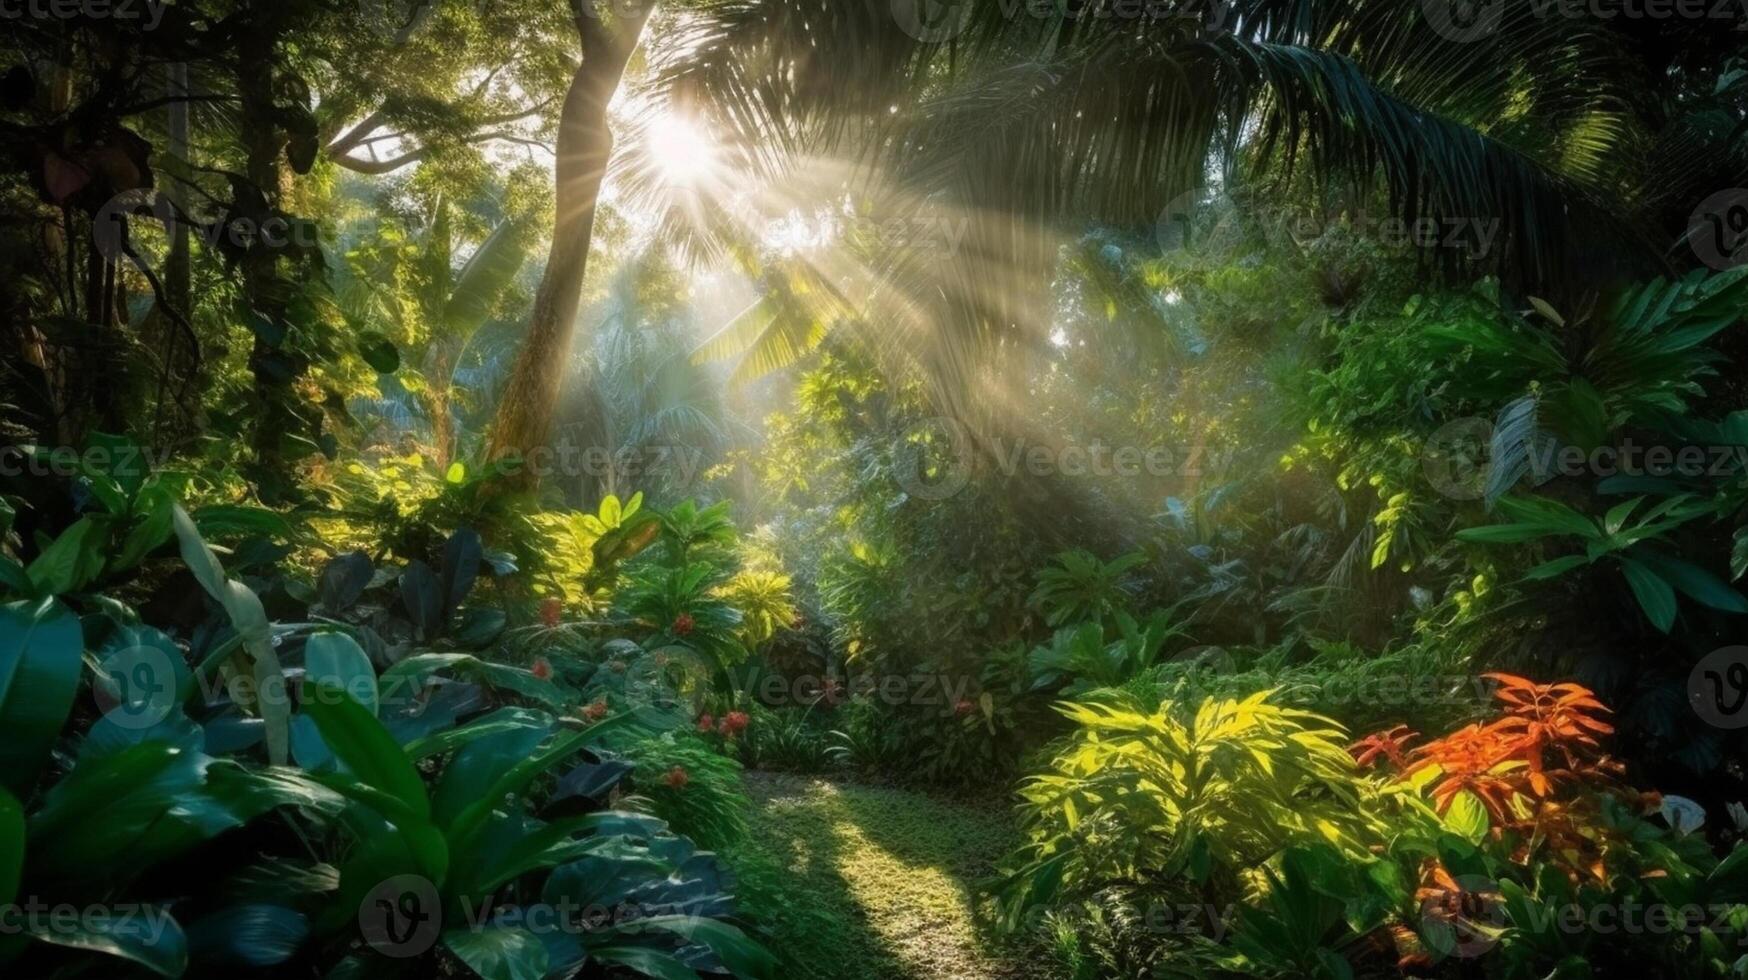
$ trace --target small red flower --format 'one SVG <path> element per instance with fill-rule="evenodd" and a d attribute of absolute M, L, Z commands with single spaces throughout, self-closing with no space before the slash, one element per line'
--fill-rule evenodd
<path fill-rule="evenodd" d="M 822 687 L 822 697 L 828 704 L 837 705 L 843 698 L 843 685 L 837 677 L 827 677 Z"/>
<path fill-rule="evenodd" d="M 531 672 L 536 679 L 545 680 L 549 680 L 552 676 L 553 672 L 550 663 L 543 657 L 535 659 L 531 667 Z"/>
<path fill-rule="evenodd" d="M 557 597 L 547 597 L 542 600 L 540 607 L 540 618 L 545 627 L 553 628 L 559 625 L 563 610 L 563 601 Z"/>
<path fill-rule="evenodd" d="M 700 715 L 697 722 L 697 731 L 700 733 L 709 733 L 715 726 L 715 721 L 712 715 L 705 713 Z"/>
<path fill-rule="evenodd" d="M 721 720 L 721 730 L 725 735 L 733 736 L 744 730 L 748 726 L 749 718 L 745 712 L 739 711 L 729 711 Z"/>
<path fill-rule="evenodd" d="M 677 636 L 687 636 L 692 632 L 695 626 L 694 618 L 690 614 L 681 613 L 674 620 L 672 624 L 672 632 Z"/>
<path fill-rule="evenodd" d="M 677 790 L 685 787 L 689 781 L 689 774 L 684 767 L 677 765 L 669 770 L 664 781 L 669 787 Z"/>
<path fill-rule="evenodd" d="M 597 721 L 606 716 L 609 710 L 608 705 L 604 698 L 598 698 L 583 709 L 583 716 L 589 721 Z"/>
<path fill-rule="evenodd" d="M 961 699 L 956 702 L 954 709 L 957 716 L 962 718 L 971 715 L 976 709 L 976 705 L 968 699 Z"/>

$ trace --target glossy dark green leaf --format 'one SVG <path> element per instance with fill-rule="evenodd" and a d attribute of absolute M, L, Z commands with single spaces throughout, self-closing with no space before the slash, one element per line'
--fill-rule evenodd
<path fill-rule="evenodd" d="M 321 695 L 305 701 L 303 712 L 314 720 L 326 745 L 358 780 L 395 798 L 420 817 L 429 818 L 430 806 L 421 777 L 411 761 L 378 720 L 366 709 L 340 689 L 317 683 Z"/>
<path fill-rule="evenodd" d="M 446 767 L 433 793 L 433 817 L 440 826 L 450 826 L 466 810 L 486 797 L 500 778 L 518 764 L 526 761 L 552 732 L 552 718 L 544 713 L 507 707 L 469 726 L 478 736 L 469 738 Z"/>
<path fill-rule="evenodd" d="M 291 959 L 310 935 L 310 925 L 303 914 L 285 906 L 265 903 L 248 903 L 227 906 L 189 923 L 185 931 L 191 959 L 224 967 L 257 969 L 275 966 Z"/>
<path fill-rule="evenodd" d="M 489 646 L 502 635 L 508 624 L 507 614 L 502 609 L 490 608 L 476 608 L 464 611 L 451 636 L 456 645 L 469 649 L 480 650 Z"/>
<path fill-rule="evenodd" d="M 379 696 L 376 672 L 364 650 L 350 635 L 336 631 L 322 631 L 311 635 L 306 641 L 304 649 L 306 684 L 318 684 L 338 689 L 366 708 L 373 716 L 379 713 Z"/>
<path fill-rule="evenodd" d="M 180 977 L 187 968 L 189 959 L 186 938 L 180 926 L 165 908 L 147 907 L 98 915 L 82 915 L 63 922 L 27 926 L 32 936 L 41 941 L 66 947 L 100 953 L 132 961 L 161 976 Z"/>
<path fill-rule="evenodd" d="M 526 930 L 505 925 L 495 925 L 477 929 L 453 929 L 443 933 L 443 942 L 453 954 L 484 980 L 540 980 L 546 974 L 549 960 L 546 948 L 535 936 Z"/>
<path fill-rule="evenodd" d="M 402 573 L 400 580 L 400 590 L 403 606 L 421 638 L 429 639 L 439 635 L 442 626 L 443 598 L 442 587 L 436 575 L 422 562 L 414 559 Z"/>
<path fill-rule="evenodd" d="M 192 513 L 195 525 L 203 536 L 222 537 L 260 535 L 282 539 L 291 538 L 295 533 L 285 517 L 274 511 L 259 507 L 229 504 L 203 506 Z"/>
<path fill-rule="evenodd" d="M 359 598 L 371 582 L 375 569 L 368 556 L 363 551 L 354 551 L 339 556 L 329 561 L 320 574 L 317 591 L 318 602 L 330 613 L 342 612 L 351 607 Z"/>
<path fill-rule="evenodd" d="M 616 965 L 658 980 L 698 980 L 698 973 L 668 952 L 650 947 L 631 945 L 594 946 L 587 951 L 591 960 Z"/>
<path fill-rule="evenodd" d="M 458 606 L 471 589 L 478 575 L 482 554 L 481 540 L 478 534 L 470 529 L 463 528 L 453 533 L 446 543 L 443 561 L 441 584 L 443 599 L 443 611 L 446 616 Z"/>
<path fill-rule="evenodd" d="M 0 785 L 20 798 L 28 798 L 52 746 L 65 723 L 77 691 L 83 664 L 83 636 L 78 617 L 57 599 L 0 604 Z"/>
<path fill-rule="evenodd" d="M 17 895 L 26 856 L 26 827 L 22 807 L 17 798 L 4 790 L 0 790 L 0 905 L 11 903 Z"/>
<path fill-rule="evenodd" d="M 610 931 L 625 933 L 634 933 L 652 929 L 669 932 L 691 943 L 705 945 L 737 978 L 771 977 L 776 967 L 775 957 L 735 926 L 712 918 L 690 915 L 669 915 L 643 918 Z"/>
<path fill-rule="evenodd" d="M 75 592 L 95 580 L 103 570 L 109 523 L 107 518 L 86 516 L 75 522 L 65 530 L 27 566 L 26 572 L 36 592 L 41 595 L 60 595 Z"/>

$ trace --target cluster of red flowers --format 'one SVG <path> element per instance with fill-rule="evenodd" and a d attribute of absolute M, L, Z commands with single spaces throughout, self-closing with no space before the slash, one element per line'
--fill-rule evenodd
<path fill-rule="evenodd" d="M 695 628 L 695 620 L 690 614 L 681 613 L 673 621 L 671 628 L 674 635 L 682 637 L 689 635 Z"/>
<path fill-rule="evenodd" d="M 531 666 L 530 670 L 534 677 L 541 680 L 547 680 L 551 679 L 553 672 L 550 662 L 545 657 L 541 657 L 535 659 Z"/>
<path fill-rule="evenodd" d="M 689 774 L 683 766 L 675 765 L 668 772 L 664 780 L 666 785 L 674 789 L 682 789 L 689 783 Z"/>
<path fill-rule="evenodd" d="M 585 707 L 582 711 L 584 718 L 590 721 L 597 721 L 608 715 L 609 707 L 604 697 L 597 699 Z"/>
<path fill-rule="evenodd" d="M 714 718 L 710 713 L 704 713 L 699 716 L 696 730 L 700 733 L 709 733 L 715 731 L 726 737 L 733 737 L 745 729 L 750 721 L 748 715 L 741 711 L 729 711 L 719 719 Z"/>

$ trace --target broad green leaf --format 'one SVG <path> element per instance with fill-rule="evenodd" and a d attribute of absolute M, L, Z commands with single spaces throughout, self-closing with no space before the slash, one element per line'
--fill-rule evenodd
<path fill-rule="evenodd" d="M 1677 611 L 1675 595 L 1671 585 L 1648 568 L 1631 558 L 1622 557 L 1621 561 L 1623 572 L 1642 609 L 1648 618 L 1661 632 L 1668 633 L 1672 627 Z"/>
<path fill-rule="evenodd" d="M 1457 532 L 1457 539 L 1468 542 L 1490 544 L 1510 544 L 1521 543 L 1566 533 L 1561 528 L 1538 524 L 1525 524 L 1520 523 L 1493 525 L 1464 529 Z"/>
<path fill-rule="evenodd" d="M 647 928 L 670 932 L 683 938 L 688 942 L 706 945 L 735 976 L 745 978 L 769 976 L 776 967 L 776 961 L 767 950 L 746 936 L 740 929 L 715 919 L 689 915 L 644 917 L 622 928 L 631 932 Z"/>
<path fill-rule="evenodd" d="M 478 722 L 438 737 L 446 741 L 463 737 L 458 733 L 469 732 L 466 743 L 446 767 L 432 795 L 434 820 L 441 826 L 449 827 L 469 808 L 480 802 L 504 774 L 529 759 L 552 732 L 552 718 L 544 713 L 516 708 L 505 708 L 497 711 Z"/>
<path fill-rule="evenodd" d="M 422 639 L 430 639 L 441 633 L 444 603 L 442 586 L 436 574 L 424 563 L 415 559 L 404 569 L 400 578 L 400 592 L 404 608 Z"/>
<path fill-rule="evenodd" d="M 165 487 L 154 485 L 141 490 L 134 503 L 137 520 L 124 539 L 119 551 L 110 564 L 114 570 L 124 570 L 137 565 L 145 556 L 165 543 L 173 532 L 173 516 L 175 500 Z"/>
<path fill-rule="evenodd" d="M 485 823 L 492 811 L 504 798 L 521 793 L 537 777 L 612 731 L 635 726 L 635 712 L 623 712 L 595 724 L 585 731 L 561 734 L 543 749 L 506 770 L 478 799 L 461 810 L 448 826 L 448 835 L 453 847 L 460 851 Z"/>
<path fill-rule="evenodd" d="M 1632 557 L 1645 565 L 1683 594 L 1709 607 L 1731 613 L 1748 613 L 1748 600 L 1722 579 L 1701 567 L 1681 559 L 1675 558 L 1648 548 L 1637 548 L 1631 551 Z"/>
<path fill-rule="evenodd" d="M 183 561 L 203 589 L 218 602 L 224 603 L 227 578 L 217 557 L 206 544 L 192 519 L 179 504 L 173 507 L 173 526 L 178 538 Z"/>
<path fill-rule="evenodd" d="M 26 855 L 26 827 L 21 805 L 14 795 L 0 789 L 0 907 L 12 903 L 17 894 Z"/>
<path fill-rule="evenodd" d="M 244 505 L 222 504 L 204 506 L 193 512 L 191 516 L 196 527 L 202 535 L 259 535 L 281 539 L 292 538 L 295 532 L 289 522 L 280 513 L 264 508 Z"/>
<path fill-rule="evenodd" d="M 429 819 L 430 807 L 422 779 L 411 761 L 378 720 L 365 708 L 340 689 L 317 682 L 318 696 L 304 704 L 304 713 L 313 719 L 330 751 L 361 782 L 397 799 L 419 817 Z"/>
<path fill-rule="evenodd" d="M 311 934 L 309 924 L 304 914 L 282 905 L 263 903 L 249 903 L 225 906 L 189 924 L 185 930 L 190 951 L 196 959 L 235 968 L 258 969 L 275 966 L 291 959 Z"/>
<path fill-rule="evenodd" d="M 682 961 L 665 951 L 643 946 L 624 945 L 595 947 L 588 948 L 589 958 L 599 962 L 617 965 L 657 980 L 698 980 L 698 974 Z"/>
<path fill-rule="evenodd" d="M 200 585 L 221 605 L 240 637 L 251 663 L 255 694 L 242 706 L 259 711 L 265 725 L 265 737 L 271 762 L 277 766 L 289 761 L 290 703 L 283 672 L 272 644 L 270 625 L 259 597 L 243 583 L 228 578 L 217 557 L 201 536 L 194 521 L 181 506 L 174 507 L 174 526 L 183 560 Z"/>
<path fill-rule="evenodd" d="M 498 925 L 479 929 L 465 928 L 446 931 L 443 935 L 443 942 L 459 959 L 484 980 L 541 980 L 548 968 L 548 952 L 538 938 L 524 929 Z"/>
<path fill-rule="evenodd" d="M 380 709 L 377 676 L 367 654 L 350 635 L 336 631 L 323 631 L 310 636 L 305 645 L 305 684 L 320 684 L 338 689 L 362 705 L 375 717 Z"/>
<path fill-rule="evenodd" d="M 1444 827 L 1474 844 L 1479 844 L 1486 836 L 1491 828 L 1486 808 L 1480 799 L 1470 792 L 1462 791 L 1455 795 L 1443 817 Z"/>
<path fill-rule="evenodd" d="M 1579 567 L 1589 564 L 1589 559 L 1584 556 L 1565 556 L 1539 565 L 1527 572 L 1524 577 L 1527 581 L 1539 581 L 1555 578 Z"/>
<path fill-rule="evenodd" d="M 77 692 L 83 665 L 83 633 L 77 616 L 57 598 L 0 604 L 0 785 L 21 799 L 29 797 L 48 755 L 67 718 Z"/>
<path fill-rule="evenodd" d="M 105 954 L 132 961 L 164 977 L 178 978 L 186 971 L 189 959 L 185 934 L 166 908 L 146 907 L 130 913 L 99 916 L 86 915 L 40 927 L 28 919 L 27 929 L 34 938 L 51 944 Z"/>
<path fill-rule="evenodd" d="M 415 761 L 454 750 L 491 735 L 517 730 L 537 729 L 543 732 L 550 730 L 553 718 L 543 713 L 517 708 L 502 708 L 486 716 L 469 723 L 408 742 L 403 749 Z M 445 780 L 450 776 L 450 770 L 445 769 Z M 441 812 L 441 807 L 434 806 L 434 812 Z"/>
<path fill-rule="evenodd" d="M 86 515 L 66 529 L 30 563 L 25 571 L 33 587 L 39 595 L 61 595 L 77 591 L 97 578 L 104 566 L 108 519 Z"/>
<path fill-rule="evenodd" d="M 499 224 L 479 246 L 458 275 L 443 310 L 444 325 L 452 335 L 463 338 L 472 334 L 484 322 L 497 299 L 508 286 L 526 260 L 528 245 L 522 226 L 516 221 L 506 221 Z"/>

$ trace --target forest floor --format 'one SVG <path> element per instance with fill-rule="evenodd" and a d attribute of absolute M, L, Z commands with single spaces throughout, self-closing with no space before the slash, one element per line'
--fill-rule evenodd
<path fill-rule="evenodd" d="M 1017 841 L 1012 815 L 999 804 L 976 805 L 906 790 L 804 776 L 751 772 L 746 777 L 753 804 L 750 841 L 730 856 L 747 906 L 765 923 L 774 947 L 797 952 L 791 973 L 825 980 L 969 978 L 1028 980 L 1051 975 L 1038 951 L 999 944 L 975 919 L 974 885 L 992 875 L 995 861 Z"/>

